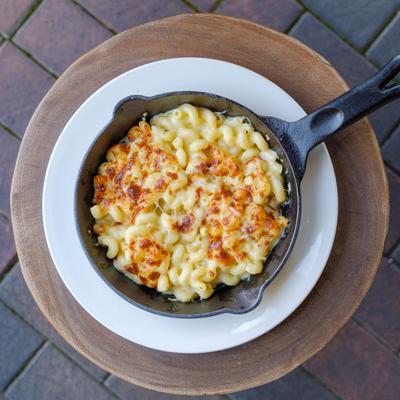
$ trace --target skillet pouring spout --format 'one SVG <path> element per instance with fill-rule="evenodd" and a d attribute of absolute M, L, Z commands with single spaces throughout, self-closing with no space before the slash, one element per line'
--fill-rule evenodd
<path fill-rule="evenodd" d="M 392 101 L 400 98 L 400 84 L 390 83 L 400 71 L 400 55 L 397 55 L 371 77 L 337 98 L 301 119 L 291 123 L 272 117 L 261 117 L 263 121 L 279 140 L 286 152 L 294 168 L 296 179 L 301 180 L 304 174 L 307 158 L 310 150 L 330 136 L 350 125 L 379 108 Z"/>

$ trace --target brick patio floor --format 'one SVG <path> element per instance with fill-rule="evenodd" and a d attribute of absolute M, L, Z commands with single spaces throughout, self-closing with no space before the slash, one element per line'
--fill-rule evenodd
<path fill-rule="evenodd" d="M 20 272 L 10 224 L 9 190 L 13 168 L 20 141 L 32 113 L 42 97 L 65 68 L 80 55 L 120 31 L 151 20 L 180 13 L 197 12 L 212 12 L 247 18 L 291 35 L 318 51 L 336 67 L 351 86 L 367 77 L 392 56 L 400 53 L 400 0 L 176 0 L 0 0 L 0 304 L 0 399 L 9 398 L 13 400 L 84 399 L 174 399 L 178 397 L 147 391 L 126 383 L 95 366 L 74 350 L 54 331 L 39 312 L 24 283 Z M 391 224 L 380 269 L 368 295 L 349 323 L 326 348 L 293 372 L 271 384 L 247 391 L 226 396 L 214 396 L 209 399 L 324 400 L 338 399 L 365 400 L 374 399 L 385 400 L 400 399 L 400 125 L 400 104 L 399 100 L 374 113 L 370 118 L 382 148 L 391 190 Z"/>

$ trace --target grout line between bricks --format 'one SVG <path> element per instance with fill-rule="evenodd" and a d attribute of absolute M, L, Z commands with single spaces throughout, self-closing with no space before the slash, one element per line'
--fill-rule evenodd
<path fill-rule="evenodd" d="M 395 250 L 398 245 L 400 245 L 400 238 L 398 238 L 394 243 L 388 250 L 389 251 L 384 252 L 384 254 L 387 258 L 391 258 L 390 255 Z M 388 163 L 384 162 L 384 164 L 386 168 L 387 169 L 395 175 L 400 178 L 400 174 L 389 165 Z M 389 194 L 390 196 L 390 193 Z M 397 266 L 397 263 L 396 264 Z"/>
<path fill-rule="evenodd" d="M 397 263 L 392 257 L 388 256 L 385 257 L 388 258 L 389 263 L 389 267 L 393 267 L 394 270 L 396 270 L 396 272 L 400 273 L 399 269 L 399 265 Z M 400 237 L 397 243 L 398 244 L 400 244 Z"/>
<path fill-rule="evenodd" d="M 34 330 L 34 332 L 38 334 L 44 338 L 44 340 L 50 341 L 51 340 L 44 335 L 35 327 L 15 310 L 10 306 L 6 303 L 0 298 L 0 304 L 1 304 L 9 310 L 12 314 L 16 316 L 20 319 L 33 330 Z"/>
<path fill-rule="evenodd" d="M 13 137 L 21 142 L 21 137 L 10 129 L 9 127 L 5 125 L 1 122 L 0 123 L 0 127 L 9 134 Z"/>
<path fill-rule="evenodd" d="M 215 12 L 222 4 L 224 0 L 215 0 L 215 1 L 211 7 L 209 11 L 211 13 Z"/>
<path fill-rule="evenodd" d="M 71 0 L 71 2 L 80 8 L 85 14 L 89 16 L 102 26 L 104 28 L 114 35 L 118 34 L 118 32 L 114 30 L 114 29 L 110 27 L 95 15 L 85 7 L 76 0 Z"/>
<path fill-rule="evenodd" d="M 389 132 L 382 141 L 382 143 L 380 145 L 381 149 L 385 144 L 385 143 L 391 139 L 393 136 L 394 138 L 394 134 L 397 129 L 400 129 L 400 123 L 398 124 L 396 124 L 393 129 L 389 131 Z M 399 116 L 399 121 L 397 122 L 400 122 L 400 118 Z"/>
<path fill-rule="evenodd" d="M 37 9 L 39 7 L 43 0 L 36 0 L 34 4 L 27 10 L 26 14 L 22 16 L 22 18 L 18 21 L 17 22 L 13 29 L 11 34 L 9 36 L 10 40 L 15 36 L 18 31 L 32 15 Z"/>
<path fill-rule="evenodd" d="M 5 267 L 4 271 L 0 274 L 0 284 L 6 276 L 17 263 L 18 261 L 18 255 L 16 252 L 15 254 L 10 261 Z M 6 223 L 12 224 L 11 223 L 11 221 L 9 217 L 0 211 L 0 220 L 2 219 L 6 221 Z"/>
<path fill-rule="evenodd" d="M 11 271 L 15 265 L 16 266 L 18 263 L 18 253 L 15 262 L 13 263 L 15 264 L 11 266 L 11 268 L 6 271 L 3 275 L 0 280 L 0 285 L 1 283 Z M 7 308 L 11 309 L 11 307 L 10 307 L 1 300 L 1 297 L 0 299 L 0 303 L 4 304 Z M 11 310 L 18 315 L 20 315 L 19 314 L 15 312 L 17 311 Z M 25 319 L 20 316 L 25 322 L 26 322 Z M 0 287 L 1 289 L 1 284 Z"/>
<path fill-rule="evenodd" d="M 317 377 L 311 372 L 303 366 L 304 363 L 297 368 L 301 368 L 309 377 L 315 381 L 321 386 L 334 397 L 338 400 L 342 400 L 342 399 L 336 392 L 335 393 L 331 387 L 330 387 Z"/>
<path fill-rule="evenodd" d="M 386 258 L 391 258 L 390 254 L 392 254 L 395 249 L 396 251 L 396 247 L 400 245 L 400 238 L 394 242 L 394 244 L 389 248 L 390 249 L 383 254 Z M 386 168 L 388 169 L 395 174 L 396 174 L 397 177 L 400 177 L 400 175 L 395 171 L 393 169 L 389 164 L 385 163 Z M 397 263 L 396 264 L 397 266 Z"/>
<path fill-rule="evenodd" d="M 182 3 L 193 10 L 194 11 L 198 13 L 201 13 L 202 12 L 197 6 L 193 4 L 188 0 L 181 0 Z"/>
<path fill-rule="evenodd" d="M 47 338 L 41 336 L 45 339 L 42 345 L 38 347 L 21 367 L 18 371 L 10 381 L 8 385 L 2 390 L 8 397 L 8 392 L 10 391 L 12 386 L 30 365 L 34 363 L 34 359 L 38 356 L 41 351 L 44 351 L 45 347 L 52 345 L 54 347 L 59 351 L 66 357 L 77 367 L 85 374 L 87 375 L 89 379 L 93 381 L 97 384 L 101 386 L 109 395 L 116 399 L 124 400 L 118 396 L 106 386 L 100 382 L 86 370 L 77 363 L 72 358 L 56 345 Z M 17 314 L 20 318 L 22 317 Z"/>
<path fill-rule="evenodd" d="M 298 23 L 301 19 L 307 12 L 305 9 L 302 9 L 301 13 L 295 19 L 291 24 L 285 31 L 285 33 L 289 35 L 290 33 L 293 29 Z"/>
<path fill-rule="evenodd" d="M 4 270 L 0 276 L 0 284 L 6 276 L 18 262 L 18 254 L 16 253 L 12 258 L 9 263 L 5 266 Z M 0 215 L 0 219 L 3 218 L 3 217 L 4 216 Z"/>
<path fill-rule="evenodd" d="M 108 374 L 108 375 L 104 380 L 102 384 L 106 389 L 120 400 L 126 400 L 126 398 L 124 397 L 120 397 L 120 395 L 119 394 L 115 392 L 105 384 L 105 381 L 109 378 L 115 376 L 111 374 Z M 233 398 L 231 398 L 228 393 L 227 395 L 219 395 L 220 398 L 230 400 Z M 205 400 L 208 400 L 206 399 L 210 396 L 203 396 Z M 183 396 L 178 395 L 177 398 L 178 399 Z M 163 393 L 155 391 L 153 392 L 158 393 L 160 393 L 160 395 Z M 143 389 L 146 390 L 152 391 L 149 389 Z M 131 383 L 127 382 L 125 382 L 129 384 Z M 122 378 L 117 378 L 120 379 Z"/>
<path fill-rule="evenodd" d="M 380 147 L 382 148 L 389 139 L 393 136 L 394 136 L 394 132 L 399 128 L 400 128 L 400 116 L 399 119 L 396 123 L 396 124 L 393 129 L 389 130 L 389 131 L 382 140 Z"/>
<path fill-rule="evenodd" d="M 0 220 L 2 219 L 6 221 L 4 222 L 10 223 L 11 221 L 9 217 L 4 211 L 0 210 Z"/>
<path fill-rule="evenodd" d="M 381 28 L 377 34 L 373 36 L 373 38 L 364 46 L 363 51 L 366 54 L 371 48 L 377 39 L 383 34 L 386 29 L 396 17 L 398 13 L 400 13 L 399 9 L 397 8 L 392 12 L 384 22 Z"/>
<path fill-rule="evenodd" d="M 1 219 L 5 220 L 6 223 L 9 223 L 10 221 L 10 220 L 7 214 L 1 210 L 0 211 L 0 221 Z"/>
<path fill-rule="evenodd" d="M 395 260 L 391 257 L 390 258 L 390 259 L 392 262 L 394 266 L 394 268 L 396 268 L 399 272 L 400 270 L 400 264 Z"/>
<path fill-rule="evenodd" d="M 49 343 L 52 345 L 66 357 L 75 365 L 77 366 L 87 375 L 93 380 L 99 384 L 103 384 L 105 380 L 110 374 L 106 371 L 109 375 L 105 378 L 101 380 L 97 378 L 88 371 L 74 360 L 65 350 L 60 347 L 44 334 L 34 326 L 15 310 L 0 298 L 0 303 L 5 307 L 14 315 L 21 320 L 28 326 L 36 333 L 42 337 L 43 337 L 44 341 Z M 66 344 L 75 350 L 67 341 Z M 51 324 L 49 325 L 54 329 Z M 65 339 L 60 335 L 63 340 Z M 43 314 L 40 312 L 41 316 Z M 80 354 L 80 352 L 76 350 Z M 86 357 L 82 355 L 86 359 Z"/>
<path fill-rule="evenodd" d="M 116 393 L 106 386 L 102 384 L 100 385 L 112 395 L 110 396 L 112 396 L 118 400 L 126 400 L 126 397 L 120 397 L 119 394 Z"/>
<path fill-rule="evenodd" d="M 391 264 L 393 265 L 396 270 L 400 272 L 400 262 L 399 262 L 392 257 L 394 256 L 389 255 L 387 256 L 386 256 Z M 399 239 L 395 245 L 394 249 L 398 246 L 400 246 L 400 237 Z M 393 253 L 393 250 L 392 251 Z"/>
<path fill-rule="evenodd" d="M 96 382 L 101 385 L 102 385 L 103 381 L 97 378 L 73 359 L 71 355 L 62 348 L 60 347 L 49 338 L 46 337 L 51 344 L 67 358 L 75 365 L 83 371 L 88 377 Z M 92 363 L 90 360 L 89 360 L 81 353 L 73 347 L 67 342 L 66 342 L 69 347 L 70 347 L 87 360 Z M 64 341 L 66 340 L 60 335 Z M 98 365 L 93 363 L 93 365 L 97 366 Z M 108 390 L 109 394 L 110 393 L 112 391 Z"/>
<path fill-rule="evenodd" d="M 390 249 L 387 253 L 386 251 L 385 257 L 390 258 L 391 258 L 390 254 L 395 250 L 398 245 L 400 245 L 400 238 L 396 240 L 394 244 Z M 399 176 L 398 173 L 397 176 Z M 397 266 L 397 263 L 396 264 Z"/>
<path fill-rule="evenodd" d="M 385 167 L 389 170 L 395 175 L 400 178 L 400 175 L 392 166 L 385 162 Z M 400 238 L 395 241 L 395 245 L 390 248 L 385 254 L 388 254 L 392 252 L 398 243 L 399 245 L 400 243 Z"/>
<path fill-rule="evenodd" d="M 301 6 L 311 15 L 321 23 L 333 32 L 340 39 L 350 47 L 357 53 L 363 57 L 370 64 L 377 69 L 381 68 L 374 62 L 368 59 L 362 51 L 362 50 L 358 48 L 353 44 L 344 36 L 338 32 L 336 30 L 330 23 L 326 21 L 320 16 L 315 12 L 306 6 L 300 1 L 302 0 L 297 0 L 299 1 Z"/>
<path fill-rule="evenodd" d="M 106 371 L 106 376 L 102 379 L 101 383 L 104 385 L 106 380 L 112 375 L 113 374 L 111 374 Z"/>
<path fill-rule="evenodd" d="M 109 374 L 108 375 L 100 384 L 110 395 L 119 400 L 125 400 L 125 397 L 120 397 L 120 395 L 112 390 L 111 388 L 105 385 L 105 380 L 111 376 L 113 375 Z"/>
<path fill-rule="evenodd" d="M 106 382 L 108 378 L 115 376 L 110 373 L 108 373 L 108 374 L 103 380 L 101 384 L 104 387 L 111 393 L 115 396 L 120 400 L 126 400 L 126 398 L 119 395 L 119 393 L 115 392 L 111 387 L 107 386 Z M 126 383 L 130 383 L 128 382 L 126 381 Z M 118 379 L 120 379 L 119 377 Z"/>
<path fill-rule="evenodd" d="M 105 385 L 104 382 L 100 385 L 106 390 L 114 397 L 118 399 L 119 400 L 126 400 L 126 397 L 120 397 L 120 395 L 112 390 L 112 389 Z M 111 376 L 111 375 L 112 374 L 108 375 Z"/>
<path fill-rule="evenodd" d="M 24 372 L 29 366 L 31 364 L 38 354 L 40 352 L 45 348 L 48 341 L 47 342 L 43 336 L 43 342 L 30 356 L 20 367 L 13 377 L 12 377 L 10 381 L 3 390 L 3 392 L 7 395 L 11 387 L 16 381 Z"/>
<path fill-rule="evenodd" d="M 354 314 L 353 313 L 352 319 L 357 325 L 363 329 L 371 336 L 380 344 L 384 347 L 386 351 L 387 351 L 395 356 L 396 356 L 397 350 L 393 349 L 381 338 L 370 328 L 365 324 Z"/>
<path fill-rule="evenodd" d="M 49 69 L 43 64 L 39 61 L 30 53 L 25 49 L 13 41 L 10 41 L 15 47 L 37 65 L 50 75 L 55 79 L 59 78 L 58 77 L 54 72 Z"/>
<path fill-rule="evenodd" d="M 302 365 L 301 365 L 296 368 L 301 368 L 302 371 L 306 373 L 309 377 L 310 378 L 317 383 L 325 390 L 332 395 L 335 399 L 339 400 L 343 399 L 337 394 L 328 386 L 322 381 L 309 371 Z M 227 394 L 226 397 L 231 400 L 237 400 L 233 397 L 231 397 L 231 394 Z M 282 378 L 285 376 L 286 376 L 285 374 Z M 282 379 L 281 378 L 277 378 L 280 379 Z"/>
<path fill-rule="evenodd" d="M 293 29 L 297 24 L 303 15 L 305 15 L 307 12 L 311 15 L 327 28 L 333 32 L 336 36 L 346 44 L 354 51 L 358 54 L 363 57 L 364 61 L 372 67 L 378 70 L 382 67 L 369 58 L 366 53 L 370 48 L 366 48 L 363 50 L 356 47 L 344 36 L 337 32 L 333 26 L 312 10 L 305 6 L 301 1 L 302 0 L 297 0 L 299 5 L 304 8 L 303 12 L 298 19 L 297 18 L 286 33 L 290 34 Z M 386 28 L 392 21 L 397 15 L 400 11 L 397 9 L 392 13 L 387 22 L 383 27 L 375 39 L 380 36 Z M 370 45 L 372 46 L 373 42 Z"/>

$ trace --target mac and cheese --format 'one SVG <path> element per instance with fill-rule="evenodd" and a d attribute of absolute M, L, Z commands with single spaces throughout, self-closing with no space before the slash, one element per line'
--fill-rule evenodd
<path fill-rule="evenodd" d="M 186 302 L 198 297 L 205 299 L 211 295 L 218 284 L 234 285 L 251 275 L 260 273 L 267 256 L 282 234 L 288 222 L 280 213 L 280 204 L 286 200 L 286 193 L 283 185 L 282 166 L 264 138 L 245 117 L 232 117 L 188 104 L 183 105 L 165 113 L 154 116 L 148 124 L 144 119 L 130 129 L 124 141 L 111 147 L 106 154 L 107 161 L 101 164 L 94 179 L 94 195 L 91 213 L 96 220 L 93 229 L 98 236 L 98 243 L 107 248 L 107 257 L 114 260 L 114 267 L 137 283 L 175 296 L 179 301 Z"/>

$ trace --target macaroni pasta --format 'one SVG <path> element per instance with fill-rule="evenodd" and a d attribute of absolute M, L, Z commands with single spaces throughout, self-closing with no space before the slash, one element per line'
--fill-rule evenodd
<path fill-rule="evenodd" d="M 178 301 L 186 302 L 198 297 L 205 299 L 211 295 L 218 284 L 235 285 L 241 280 L 262 271 L 264 261 L 281 236 L 288 220 L 280 214 L 280 204 L 286 200 L 282 174 L 282 166 L 262 135 L 256 131 L 245 117 L 231 117 L 189 104 L 185 104 L 165 113 L 154 116 L 148 124 L 144 119 L 129 130 L 126 140 L 111 147 L 106 154 L 107 161 L 101 164 L 94 179 L 94 197 L 91 212 L 95 220 L 93 230 L 98 236 L 98 243 L 107 249 L 107 257 L 114 260 L 114 267 L 137 283 L 175 296 Z"/>

